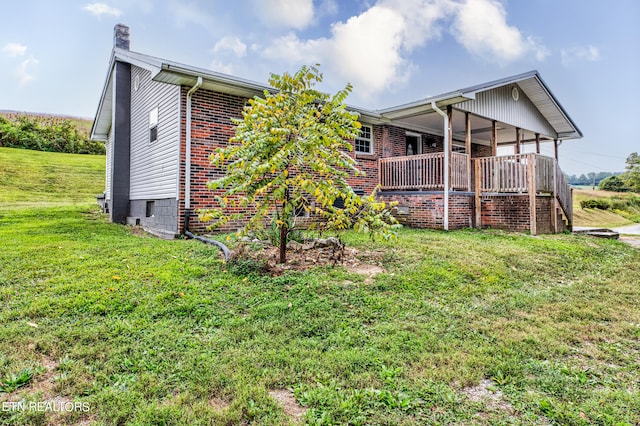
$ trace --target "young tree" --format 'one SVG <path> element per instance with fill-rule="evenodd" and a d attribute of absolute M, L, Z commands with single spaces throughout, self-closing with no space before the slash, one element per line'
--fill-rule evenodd
<path fill-rule="evenodd" d="M 630 154 L 626 160 L 626 170 L 621 176 L 625 183 L 628 188 L 635 192 L 640 192 L 640 155 L 635 152 Z"/>
<path fill-rule="evenodd" d="M 346 180 L 350 174 L 359 175 L 355 160 L 347 153 L 353 149 L 349 140 L 358 136 L 360 127 L 357 114 L 347 110 L 344 102 L 351 89 L 351 85 L 331 96 L 313 88 L 323 78 L 317 67 L 304 66 L 294 74 L 272 75 L 268 82 L 277 92 L 265 92 L 263 96 L 250 99 L 243 112 L 243 120 L 233 120 L 237 127 L 228 147 L 218 148 L 211 156 L 212 164 L 225 168 L 224 176 L 207 184 L 211 190 L 222 189 L 225 193 L 217 198 L 218 206 L 202 215 L 202 220 L 213 220 L 214 227 L 251 215 L 239 234 L 263 228 L 266 220 L 271 219 L 279 233 L 279 262 L 286 262 L 287 235 L 295 226 L 296 212 L 303 209 L 316 215 L 326 225 L 338 230 L 350 227 L 388 237 L 393 234 L 392 225 L 397 223 L 383 203 L 376 202 L 373 196 L 362 198 L 356 195 Z M 338 209 L 333 205 L 338 198 L 344 202 L 344 209 Z M 240 207 L 241 213 L 227 213 L 230 207 Z"/>
<path fill-rule="evenodd" d="M 627 188 L 623 179 L 619 176 L 614 175 L 606 178 L 600 181 L 598 188 L 602 190 L 617 192 L 625 192 L 630 190 Z"/>

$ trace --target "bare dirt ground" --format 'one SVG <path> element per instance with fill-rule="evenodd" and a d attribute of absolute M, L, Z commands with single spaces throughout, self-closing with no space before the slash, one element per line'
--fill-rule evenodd
<path fill-rule="evenodd" d="M 281 407 L 286 415 L 292 420 L 294 424 L 298 424 L 302 423 L 302 419 L 307 410 L 307 409 L 299 404 L 292 391 L 285 389 L 275 389 L 270 391 L 269 390 L 269 395 L 276 400 L 276 401 Z"/>
<path fill-rule="evenodd" d="M 348 248 L 336 239 L 323 240 L 316 240 L 303 243 L 292 242 L 288 244 L 286 264 L 277 263 L 279 257 L 278 248 L 264 242 L 254 243 L 243 243 L 231 251 L 231 261 L 242 259 L 251 259 L 263 265 L 264 270 L 274 275 L 279 275 L 288 270 L 306 270 L 313 267 L 341 265 L 351 272 L 361 275 L 365 277 L 365 283 L 370 283 L 377 274 L 386 272 L 382 266 L 381 262 L 384 252 L 360 251 L 354 248 Z"/>

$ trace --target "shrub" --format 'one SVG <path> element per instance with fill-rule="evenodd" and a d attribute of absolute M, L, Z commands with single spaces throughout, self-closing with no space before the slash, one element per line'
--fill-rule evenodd
<path fill-rule="evenodd" d="M 587 208 L 594 209 L 607 210 L 611 208 L 611 204 L 608 200 L 604 199 L 588 199 L 580 202 L 581 208 L 585 209 Z"/>
<path fill-rule="evenodd" d="M 604 190 L 618 192 L 626 192 L 630 190 L 626 185 L 623 179 L 619 176 L 609 176 L 601 181 L 598 186 L 599 190 Z"/>
<path fill-rule="evenodd" d="M 88 154 L 105 154 L 105 148 L 102 143 L 90 140 L 80 132 L 77 126 L 67 119 L 52 117 L 43 117 L 24 115 L 16 115 L 9 118 L 0 117 L 0 146 L 7 147 L 29 149 L 43 151 Z"/>

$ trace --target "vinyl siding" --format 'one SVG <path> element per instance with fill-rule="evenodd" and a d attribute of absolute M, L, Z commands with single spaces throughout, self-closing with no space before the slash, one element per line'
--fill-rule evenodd
<path fill-rule="evenodd" d="M 493 119 L 552 138 L 556 137 L 556 133 L 550 124 L 542 115 L 520 87 L 519 90 L 519 100 L 515 102 L 511 95 L 513 87 L 517 84 L 511 84 L 486 91 L 478 93 L 475 100 L 471 100 L 459 103 L 453 106 L 459 109 L 473 113 L 480 116 Z"/>
<path fill-rule="evenodd" d="M 180 120 L 179 111 L 179 101 L 180 87 L 152 81 L 150 72 L 132 65 L 131 106 L 131 147 L 130 170 L 130 200 L 177 198 L 177 185 Z M 149 111 L 158 107 L 158 140 L 149 143 Z M 139 80 L 138 90 L 134 89 L 136 76 Z"/>
<path fill-rule="evenodd" d="M 106 144 L 106 172 L 105 189 L 106 199 L 111 201 L 111 191 L 112 173 L 113 151 L 113 132 L 111 128 L 108 134 L 108 138 Z"/>

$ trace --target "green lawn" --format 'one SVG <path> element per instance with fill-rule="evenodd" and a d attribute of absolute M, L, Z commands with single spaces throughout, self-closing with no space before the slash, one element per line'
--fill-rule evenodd
<path fill-rule="evenodd" d="M 105 156 L 99 155 L 88 155 L 44 152 L 12 148 L 0 147 L 0 208 L 11 208 L 64 205 L 95 201 L 94 196 L 104 192 Z"/>
<path fill-rule="evenodd" d="M 444 232 L 403 230 L 397 243 L 371 245 L 365 238 L 349 234 L 346 241 L 361 249 L 386 251 L 383 261 L 387 271 L 369 282 L 339 266 L 274 277 L 253 274 L 250 267 L 224 265 L 213 248 L 191 241 L 166 241 L 132 234 L 128 228 L 110 224 L 91 207 L 4 210 L 0 219 L 0 304 L 0 378 L 31 368 L 35 374 L 30 384 L 12 393 L 36 401 L 58 396 L 91 404 L 89 419 L 106 424 L 189 424 L 286 423 L 287 417 L 268 392 L 277 389 L 292 389 L 299 404 L 308 407 L 305 421 L 322 424 L 371 423 L 390 424 L 532 422 L 636 424 L 640 421 L 639 366 L 640 312 L 636 304 L 640 298 L 640 252 L 617 242 L 565 235 L 540 237 L 477 231 Z M 499 404 L 469 399 L 464 390 L 489 378 L 502 394 Z M 0 419 L 7 424 L 45 424 L 45 413 L 0 412 Z M 83 420 L 82 412 L 59 417 L 65 421 Z"/>
<path fill-rule="evenodd" d="M 640 251 L 616 241 L 569 235 L 532 237 L 524 234 L 472 230 L 449 232 L 401 229 L 398 241 L 370 243 L 363 235 L 346 234 L 345 242 L 365 253 L 375 252 L 386 272 L 369 279 L 338 266 L 272 276 L 257 274 L 250 263 L 224 264 L 215 248 L 187 240 L 165 241 L 139 234 L 128 227 L 110 224 L 90 203 L 52 207 L 16 207 L 0 210 L 0 404 L 13 401 L 87 403 L 89 412 L 59 413 L 0 409 L 0 424 L 124 424 L 149 425 L 288 424 L 297 418 L 289 415 L 293 409 L 307 409 L 300 420 L 312 424 L 640 424 Z M 286 412 L 272 394 L 290 395 Z"/>

